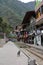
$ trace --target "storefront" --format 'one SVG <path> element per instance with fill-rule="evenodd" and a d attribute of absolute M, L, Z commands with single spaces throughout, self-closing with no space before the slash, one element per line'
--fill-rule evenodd
<path fill-rule="evenodd" d="M 34 44 L 34 37 L 33 32 L 35 29 L 35 18 L 36 14 L 35 16 L 35 11 L 30 11 L 26 12 L 26 14 L 23 20 L 22 25 L 22 27 L 24 30 L 25 28 L 28 33 L 28 43 L 30 44 Z"/>
<path fill-rule="evenodd" d="M 37 37 L 36 35 L 37 43 L 38 45 L 42 45 L 43 47 L 43 1 L 40 1 L 40 2 L 36 8 L 35 10 L 36 14 L 36 29 Z"/>
<path fill-rule="evenodd" d="M 41 30 L 41 44 L 43 47 L 43 30 Z"/>
<path fill-rule="evenodd" d="M 34 35 L 34 32 L 33 32 L 35 29 L 35 34 L 33 38 L 33 35 L 29 35 L 29 38 L 31 42 L 35 44 L 36 45 L 42 45 L 43 47 L 43 1 L 41 0 L 40 1 L 36 6 L 35 11 L 31 11 L 27 12 L 23 20 L 22 25 L 23 25 L 22 28 L 27 30 L 29 33 L 29 34 L 33 33 Z M 36 0 L 38 1 L 40 0 Z M 42 2 L 41 3 L 41 1 L 42 1 Z M 33 40 L 34 40 L 35 41 L 33 41 Z M 31 40 L 32 40 L 32 41 L 31 41 Z"/>

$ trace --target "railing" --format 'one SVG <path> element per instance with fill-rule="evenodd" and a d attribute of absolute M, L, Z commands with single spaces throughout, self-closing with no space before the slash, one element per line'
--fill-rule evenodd
<path fill-rule="evenodd" d="M 43 14 L 38 18 L 36 20 L 37 23 L 39 20 L 43 19 Z"/>

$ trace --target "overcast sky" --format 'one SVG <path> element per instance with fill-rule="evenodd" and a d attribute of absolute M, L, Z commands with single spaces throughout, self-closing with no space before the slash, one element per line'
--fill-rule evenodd
<path fill-rule="evenodd" d="M 25 3 L 33 1 L 36 1 L 34 0 L 18 0 L 24 2 Z"/>

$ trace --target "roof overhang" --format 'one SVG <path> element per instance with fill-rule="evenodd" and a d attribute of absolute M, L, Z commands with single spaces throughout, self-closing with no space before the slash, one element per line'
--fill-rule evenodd
<path fill-rule="evenodd" d="M 22 24 L 27 23 L 28 22 L 29 24 L 30 20 L 30 19 L 32 16 L 35 17 L 35 11 L 29 11 L 27 12 L 26 12 L 25 16 L 22 22 Z"/>
<path fill-rule="evenodd" d="M 35 17 L 36 17 L 35 11 L 30 11 L 26 12 L 25 16 L 22 22 L 23 28 L 25 25 L 25 28 L 27 24 L 30 24 L 30 20 L 32 16 Z"/>

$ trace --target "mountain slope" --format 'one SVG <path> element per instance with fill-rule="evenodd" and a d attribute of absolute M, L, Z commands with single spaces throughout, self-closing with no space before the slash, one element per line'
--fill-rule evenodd
<path fill-rule="evenodd" d="M 20 24 L 22 22 L 25 12 L 32 10 L 34 10 L 35 2 L 25 3 L 23 3 L 17 0 L 0 0 L 0 16 L 5 17 L 6 17 L 13 27 L 14 26 Z"/>

